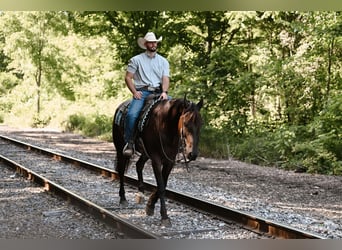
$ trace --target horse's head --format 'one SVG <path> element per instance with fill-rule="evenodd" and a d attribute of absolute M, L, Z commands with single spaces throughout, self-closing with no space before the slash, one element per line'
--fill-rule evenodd
<path fill-rule="evenodd" d="M 201 99 L 199 103 L 195 104 L 184 99 L 185 106 L 179 120 L 178 125 L 179 132 L 181 137 L 182 145 L 182 149 L 187 159 L 187 160 L 191 161 L 196 159 L 198 155 L 198 147 L 199 141 L 200 131 L 202 124 L 202 120 L 201 116 L 199 112 L 203 105 L 203 99 Z"/>

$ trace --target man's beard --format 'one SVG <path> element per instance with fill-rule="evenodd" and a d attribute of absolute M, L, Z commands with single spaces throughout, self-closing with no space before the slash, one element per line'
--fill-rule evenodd
<path fill-rule="evenodd" d="M 157 48 L 158 47 L 150 47 L 152 48 L 148 48 L 146 49 L 150 52 L 156 52 Z"/>

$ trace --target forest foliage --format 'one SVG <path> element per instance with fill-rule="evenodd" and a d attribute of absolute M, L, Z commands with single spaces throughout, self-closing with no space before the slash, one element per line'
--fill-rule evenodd
<path fill-rule="evenodd" d="M 204 96 L 205 106 L 202 110 L 204 121 L 200 149 L 202 155 L 218 158 L 233 158 L 257 164 L 313 173 L 342 175 L 342 144 L 341 140 L 342 108 L 342 14 L 337 11 L 298 12 L 272 11 L 184 11 L 180 12 L 160 11 L 136 11 L 70 12 L 66 11 L 20 12 L 0 12 L 0 122 L 14 126 L 56 127 L 71 131 L 76 131 L 110 140 L 112 116 L 117 105 L 130 96 L 123 79 L 126 65 L 130 57 L 142 51 L 135 42 L 149 30 L 164 38 L 159 47 L 159 53 L 168 58 L 171 68 L 170 96 L 182 97 L 186 94 L 189 99 L 197 101 Z"/>

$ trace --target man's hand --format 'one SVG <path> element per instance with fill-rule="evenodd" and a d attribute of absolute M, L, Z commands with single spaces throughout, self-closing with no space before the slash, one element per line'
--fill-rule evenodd
<path fill-rule="evenodd" d="M 133 98 L 136 99 L 141 99 L 142 97 L 142 92 L 140 91 L 135 91 L 133 95 Z"/>
<path fill-rule="evenodd" d="M 168 96 L 166 92 L 162 92 L 160 96 L 160 100 L 168 99 Z"/>

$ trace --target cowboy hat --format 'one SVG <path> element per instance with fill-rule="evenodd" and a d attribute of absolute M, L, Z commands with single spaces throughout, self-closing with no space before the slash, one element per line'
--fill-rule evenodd
<path fill-rule="evenodd" d="M 137 41 L 140 48 L 145 49 L 146 49 L 145 42 L 157 42 L 157 43 L 161 41 L 162 40 L 162 36 L 159 37 L 159 39 L 156 39 L 156 37 L 154 33 L 153 32 L 150 32 L 146 33 L 145 37 L 141 37 L 137 39 L 139 40 Z"/>

